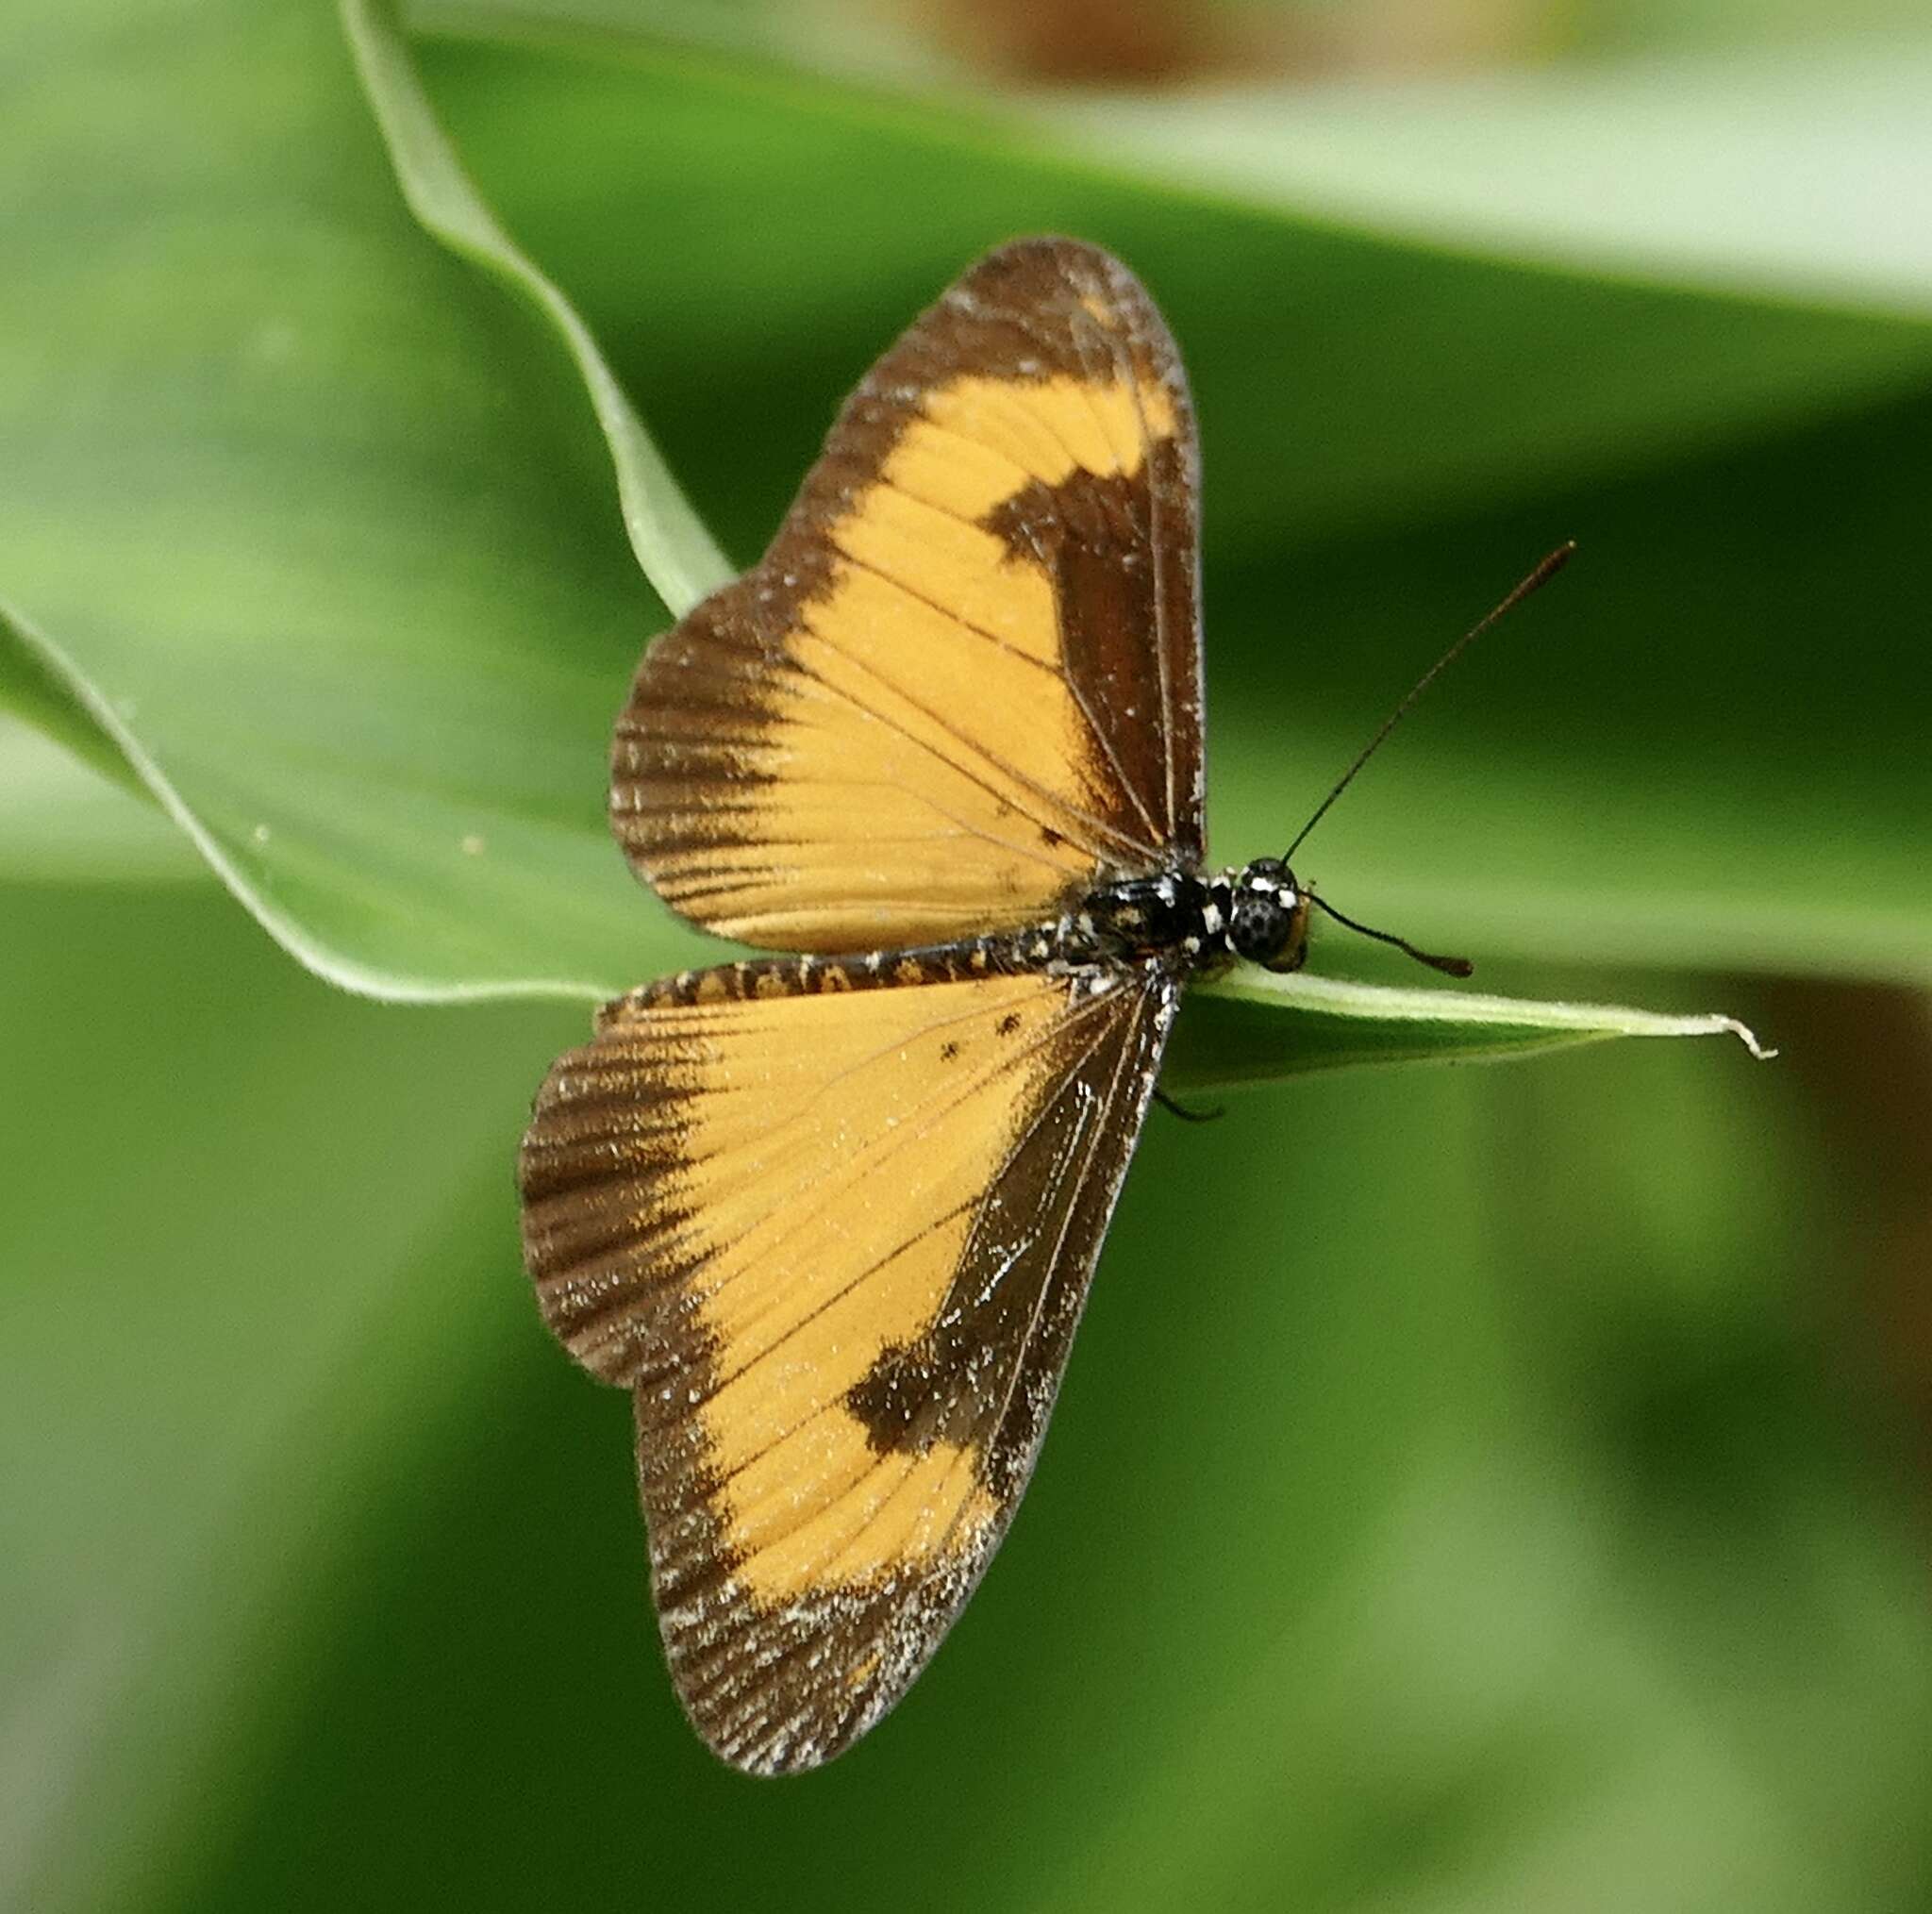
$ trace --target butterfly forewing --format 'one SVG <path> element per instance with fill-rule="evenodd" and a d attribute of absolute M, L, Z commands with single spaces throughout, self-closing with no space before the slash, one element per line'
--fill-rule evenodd
<path fill-rule="evenodd" d="M 523 1156 L 526 1256 L 552 1327 L 587 1366 L 635 1390 L 640 1471 L 659 1618 L 675 1682 L 695 1726 L 723 1756 L 757 1773 L 808 1767 L 841 1750 L 892 1705 L 931 1654 L 996 1546 L 1030 1473 L 1106 1225 L 1151 1091 L 1178 988 L 1156 970 L 1124 967 L 1104 978 L 1030 974 L 778 997 L 617 1007 L 593 1043 L 560 1059 L 541 1091 Z"/>
<path fill-rule="evenodd" d="M 1041 239 L 1003 247 L 973 267 L 881 359 L 845 406 L 776 539 L 760 565 L 705 602 L 649 650 L 617 729 L 611 800 L 615 830 L 630 860 L 666 900 L 698 924 L 768 948 L 841 952 L 941 940 L 1034 921 L 1107 877 L 1197 864 L 1204 855 L 1194 422 L 1177 353 L 1160 317 L 1132 275 L 1105 253 L 1067 241 Z"/>

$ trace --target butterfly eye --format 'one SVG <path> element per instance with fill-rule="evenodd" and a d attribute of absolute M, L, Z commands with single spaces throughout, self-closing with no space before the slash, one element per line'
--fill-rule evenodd
<path fill-rule="evenodd" d="M 1240 957 L 1264 965 L 1272 960 L 1289 933 L 1292 915 L 1273 896 L 1251 893 L 1237 898 L 1229 932 L 1230 941 Z"/>

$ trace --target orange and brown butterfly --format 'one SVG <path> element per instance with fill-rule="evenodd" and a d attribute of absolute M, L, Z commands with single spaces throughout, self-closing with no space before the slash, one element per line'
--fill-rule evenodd
<path fill-rule="evenodd" d="M 905 1693 L 971 1595 L 1024 1494 L 1186 979 L 1241 956 L 1286 971 L 1302 961 L 1310 903 L 1280 858 L 1205 874 L 1196 428 L 1176 348 L 1145 291 L 1115 258 L 1088 245 L 1049 238 L 1008 244 L 976 263 L 884 355 L 847 402 L 765 558 L 650 646 L 616 729 L 609 811 L 632 866 L 682 915 L 721 935 L 791 954 L 679 974 L 608 1004 L 590 1044 L 560 1058 L 541 1090 L 520 1160 L 525 1254 L 548 1323 L 585 1368 L 631 1390 L 657 1606 L 674 1683 L 699 1734 L 727 1761 L 758 1773 L 808 1769 L 847 1748 Z"/>

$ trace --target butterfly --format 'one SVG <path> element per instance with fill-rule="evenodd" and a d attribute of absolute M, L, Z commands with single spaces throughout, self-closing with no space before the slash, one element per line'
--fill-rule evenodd
<path fill-rule="evenodd" d="M 540 1091 L 520 1157 L 525 1257 L 550 1328 L 592 1374 L 631 1390 L 657 1610 L 674 1685 L 697 1732 L 724 1760 L 759 1774 L 809 1769 L 846 1749 L 902 1697 L 960 1612 L 1008 1529 L 1034 1466 L 1100 1249 L 1188 980 L 1243 959 L 1284 973 L 1304 960 L 1313 897 L 1281 857 L 1209 874 L 1206 859 L 1195 422 L 1176 346 L 1146 291 L 1117 259 L 1085 243 L 1042 238 L 1007 244 L 974 264 L 872 369 L 847 402 L 765 558 L 650 645 L 615 729 L 609 818 L 632 868 L 686 919 L 776 955 L 679 973 L 607 1004 L 590 1043 L 560 1057 Z"/>

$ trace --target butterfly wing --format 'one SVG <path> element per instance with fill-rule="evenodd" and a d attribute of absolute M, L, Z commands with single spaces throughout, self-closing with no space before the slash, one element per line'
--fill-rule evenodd
<path fill-rule="evenodd" d="M 611 802 L 614 829 L 631 862 L 661 896 L 700 925 L 764 947 L 835 952 L 936 940 L 1037 921 L 1104 878 L 1199 864 L 1205 853 L 1194 423 L 1177 350 L 1151 300 L 1126 269 L 1102 251 L 1061 239 L 1008 245 L 980 260 L 886 353 L 847 403 L 764 560 L 705 602 L 649 649 L 615 736 Z"/>
<path fill-rule="evenodd" d="M 652 1007 L 621 999 L 591 1044 L 560 1059 L 541 1092 L 521 1160 L 526 1257 L 551 1325 L 586 1367 L 633 1390 L 658 1610 L 675 1683 L 695 1727 L 723 1757 L 752 1772 L 776 1773 L 814 1766 L 853 1741 L 904 1693 L 970 1595 L 1024 1491 L 1174 1010 L 1178 989 L 1156 971 L 1123 970 L 1096 979 L 1031 974 L 800 996 Z"/>

